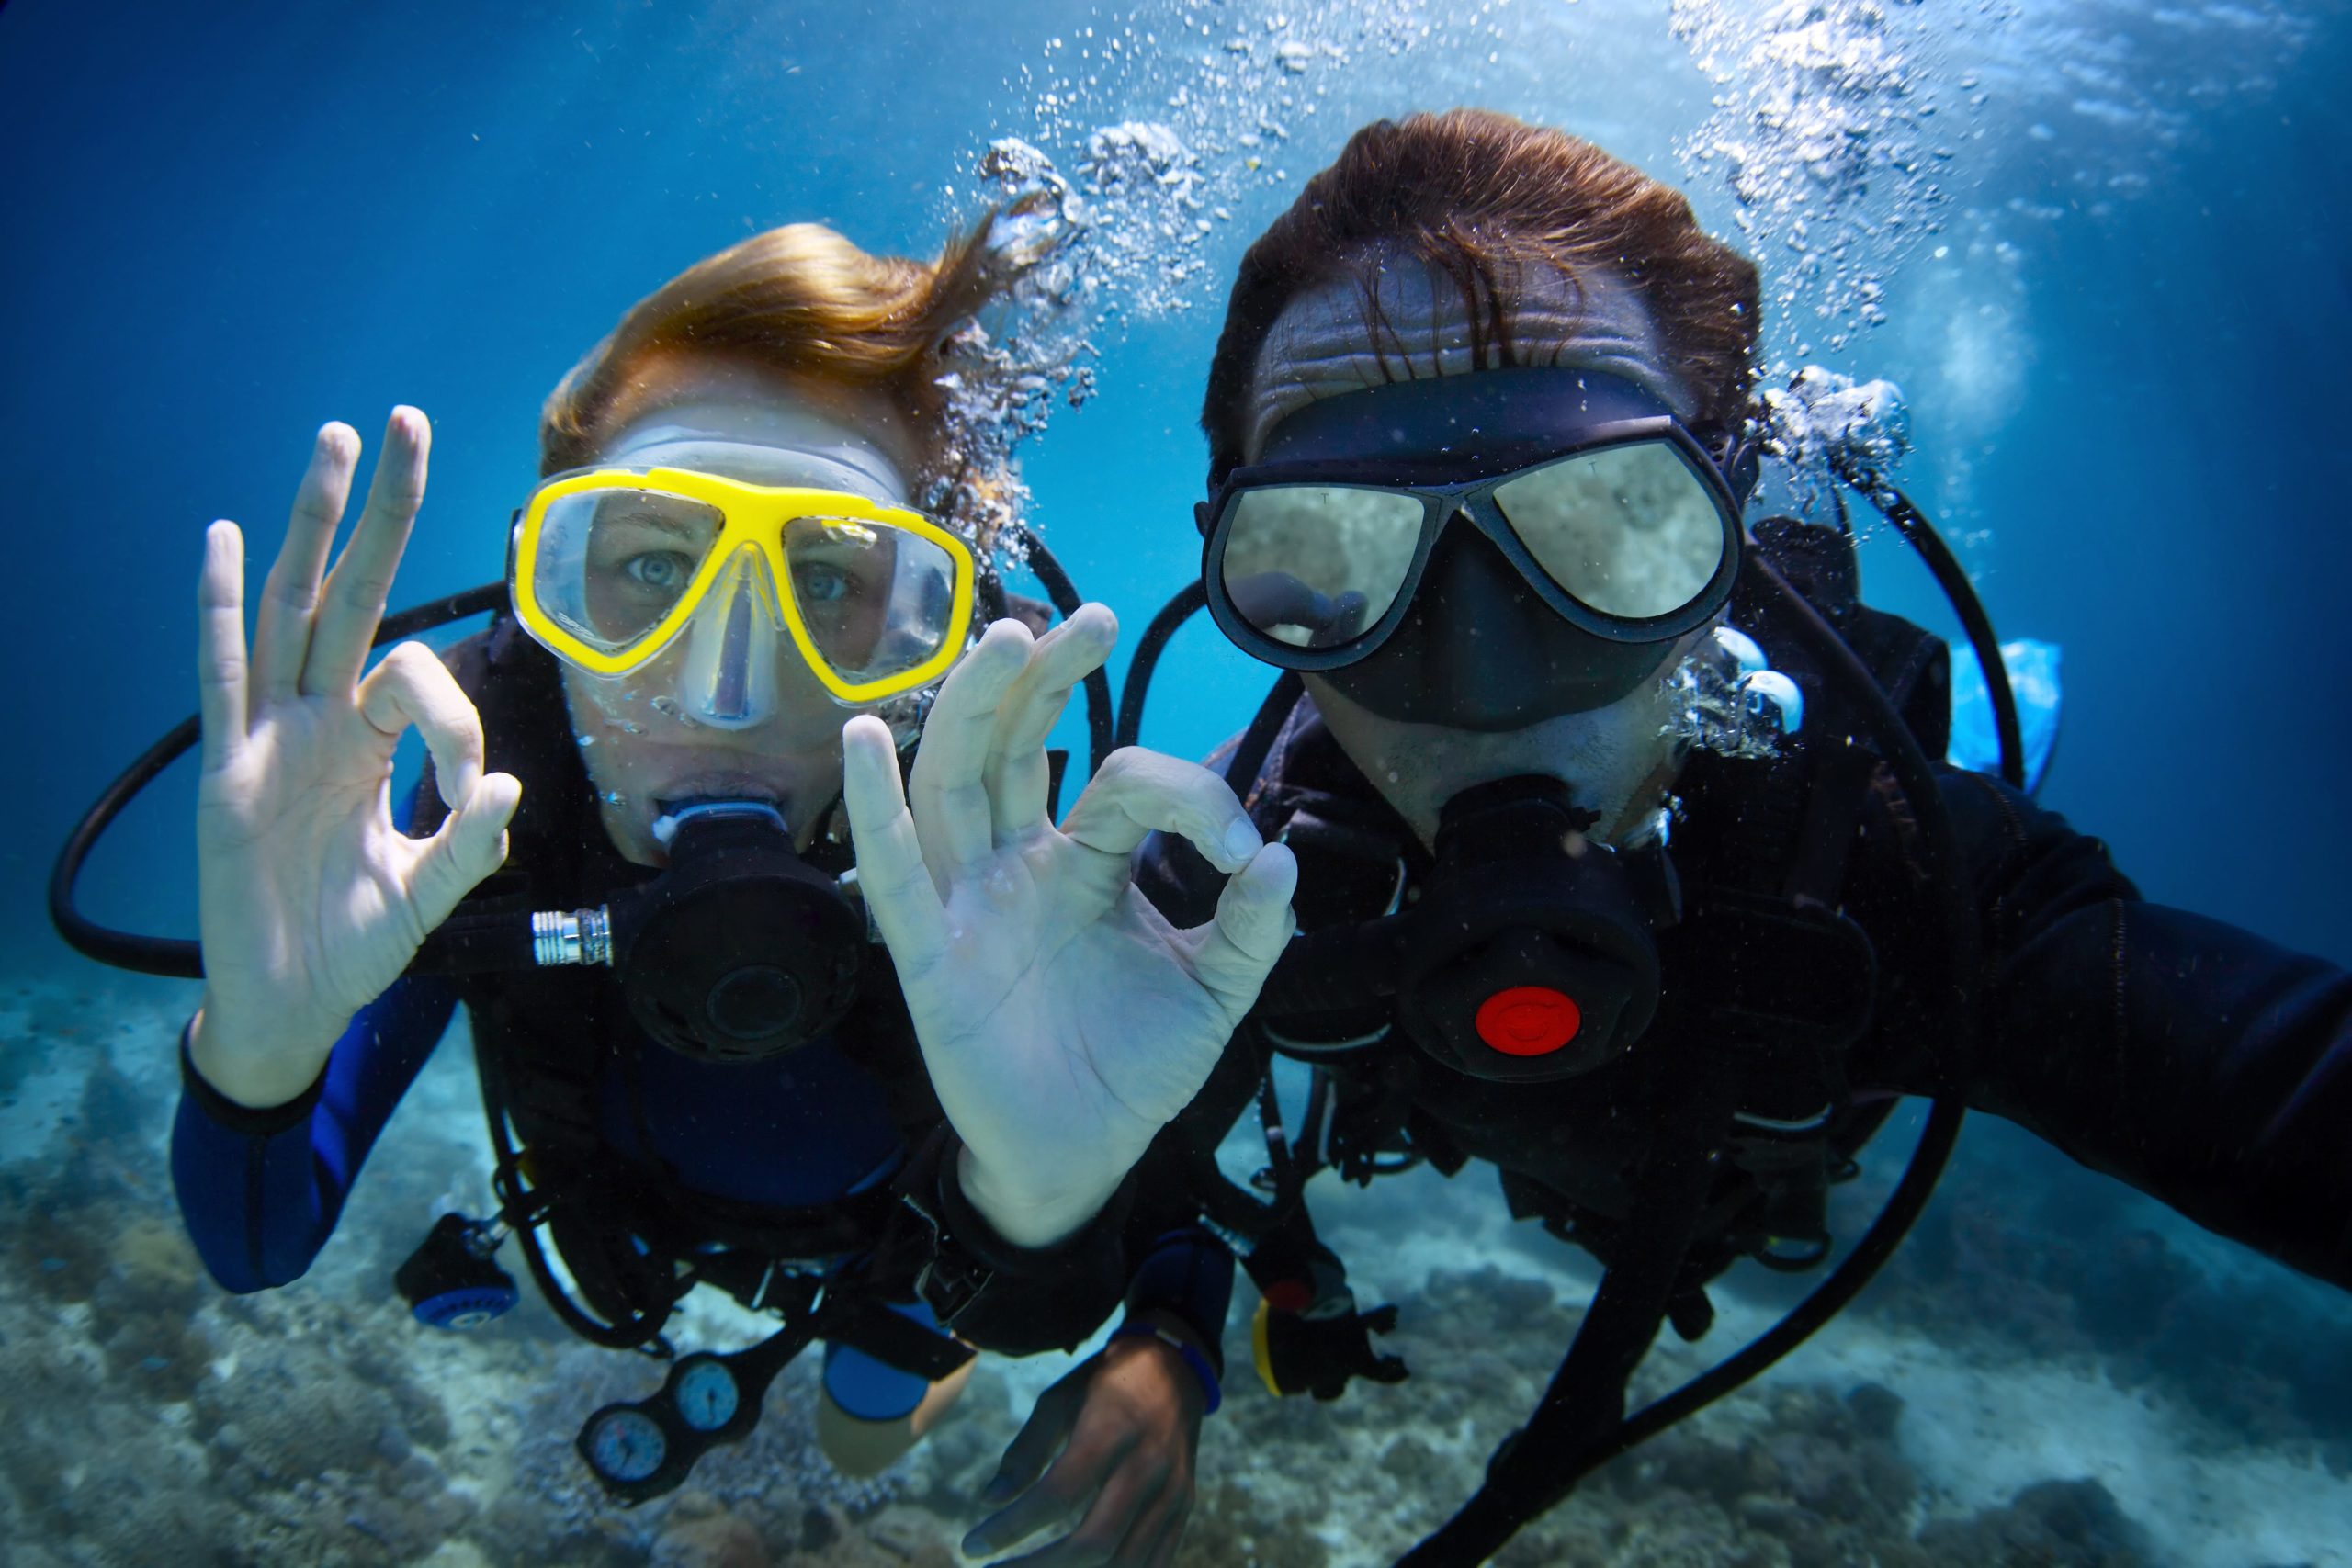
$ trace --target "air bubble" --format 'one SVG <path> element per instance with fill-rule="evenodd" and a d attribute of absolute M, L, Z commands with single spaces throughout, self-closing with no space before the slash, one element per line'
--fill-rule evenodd
<path fill-rule="evenodd" d="M 1791 258 L 1784 274 L 1794 277 L 1804 304 L 1826 323 L 1824 342 L 1841 343 L 1881 320 L 1879 280 L 1895 266 L 1947 197 L 1920 174 L 1950 152 L 1923 145 L 1917 129 L 1935 112 L 1928 67 L 1946 40 L 1937 32 L 1947 21 L 1873 0 L 1822 0 L 1750 7 L 1698 0 L 1672 0 L 1671 25 L 1700 67 L 1717 83 L 1716 113 L 1678 149 L 1683 167 L 1694 177 L 1724 158 L 1741 232 Z"/>

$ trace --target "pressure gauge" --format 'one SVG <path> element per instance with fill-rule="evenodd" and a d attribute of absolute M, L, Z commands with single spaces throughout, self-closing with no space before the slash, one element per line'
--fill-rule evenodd
<path fill-rule="evenodd" d="M 658 1423 L 639 1410 L 624 1408 L 606 1411 L 596 1417 L 584 1436 L 583 1446 L 590 1462 L 600 1475 L 616 1483 L 629 1483 L 645 1481 L 660 1470 L 667 1454 L 668 1442 Z"/>
<path fill-rule="evenodd" d="M 734 1374 L 729 1367 L 716 1359 L 695 1358 L 681 1366 L 672 1396 L 680 1416 L 687 1426 L 700 1432 L 717 1431 L 732 1420 L 739 1407 L 741 1395 Z"/>

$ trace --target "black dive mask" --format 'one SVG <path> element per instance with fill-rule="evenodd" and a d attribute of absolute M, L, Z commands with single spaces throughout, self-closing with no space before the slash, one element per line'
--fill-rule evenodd
<path fill-rule="evenodd" d="M 1533 367 L 1398 382 L 1312 403 L 1277 424 L 1258 463 L 1226 473 L 1200 511 L 1206 602 L 1225 635 L 1255 659 L 1319 675 L 1354 702 L 1389 719 L 1494 732 L 1617 702 L 1662 667 L 1676 641 L 1720 614 L 1739 568 L 1741 498 L 1754 481 L 1755 457 L 1743 447 L 1713 453 L 1661 402 L 1634 383 L 1595 372 Z"/>
<path fill-rule="evenodd" d="M 1423 1050 L 1445 1066 L 1477 1077 L 1507 1081 L 1551 1080 L 1580 1075 L 1615 1059 L 1646 1030 L 1659 1004 L 1660 975 L 1656 932 L 1679 919 L 1679 887 L 1661 843 L 1617 852 L 1584 837 L 1596 818 L 1571 805 L 1566 785 L 1555 778 L 1527 774 L 1477 786 L 1453 797 L 1442 810 L 1433 864 L 1411 907 L 1374 921 L 1307 933 L 1295 939 L 1263 987 L 1257 1011 L 1267 1020 L 1361 1005 L 1368 993 L 1395 996 L 1398 1022 Z"/>

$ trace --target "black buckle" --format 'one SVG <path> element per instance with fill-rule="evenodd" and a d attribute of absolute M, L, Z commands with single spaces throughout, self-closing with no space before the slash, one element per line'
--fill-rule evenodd
<path fill-rule="evenodd" d="M 916 1292 L 943 1325 L 951 1323 L 975 1301 L 993 1279 L 994 1270 L 959 1244 L 938 1212 L 941 1168 L 948 1152 L 961 1146 L 944 1123 L 927 1139 L 893 1185 L 902 1204 L 929 1232 L 929 1257 L 916 1277 Z"/>

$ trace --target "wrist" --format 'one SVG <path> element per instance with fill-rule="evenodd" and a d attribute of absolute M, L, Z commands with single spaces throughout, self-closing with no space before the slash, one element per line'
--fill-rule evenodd
<path fill-rule="evenodd" d="M 1163 1352 L 1181 1361 L 1202 1396 L 1201 1417 L 1216 1413 L 1222 1404 L 1221 1380 L 1213 1360 L 1201 1345 L 1197 1335 L 1170 1314 L 1150 1311 L 1135 1315 L 1112 1333 L 1107 1347 L 1146 1338 L 1159 1345 Z"/>
<path fill-rule="evenodd" d="M 340 1030 L 319 1043 L 316 1030 L 298 1034 L 254 1030 L 222 1021 L 220 1010 L 209 995 L 187 1025 L 187 1048 L 190 1064 L 207 1085 L 226 1100 L 249 1109 L 265 1110 L 289 1103 L 305 1094 L 318 1078 Z"/>
<path fill-rule="evenodd" d="M 966 1200 L 1003 1240 L 1017 1247 L 1035 1249 L 1050 1247 L 1068 1238 L 1093 1219 L 1118 1189 L 1119 1180 L 1055 1191 L 1023 1190 L 1019 1183 L 1008 1183 L 966 1144 L 958 1150 L 956 1179 Z"/>
<path fill-rule="evenodd" d="M 1173 1346 L 1189 1346 L 1215 1360 L 1217 1357 L 1217 1346 L 1181 1313 L 1164 1306 L 1131 1306 L 1122 1328 L 1148 1329 Z"/>

